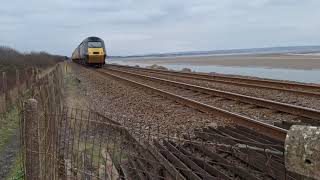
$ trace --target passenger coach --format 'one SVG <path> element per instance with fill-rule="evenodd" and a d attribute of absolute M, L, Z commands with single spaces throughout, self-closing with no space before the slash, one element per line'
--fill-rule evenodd
<path fill-rule="evenodd" d="M 105 60 L 107 55 L 106 53 L 104 41 L 100 38 L 96 37 L 89 37 L 82 41 L 82 42 L 74 51 L 72 55 L 72 61 L 80 64 L 89 65 L 99 66 L 100 67 L 105 64 Z"/>

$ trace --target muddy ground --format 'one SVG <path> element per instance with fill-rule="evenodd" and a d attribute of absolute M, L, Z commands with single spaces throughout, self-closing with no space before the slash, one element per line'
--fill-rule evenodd
<path fill-rule="evenodd" d="M 320 56 L 302 55 L 280 55 L 274 54 L 276 55 L 241 55 L 207 56 L 180 57 L 153 58 L 141 58 L 119 59 L 120 60 L 127 60 L 133 63 L 153 64 L 164 65 L 164 64 L 177 65 L 185 64 L 192 65 L 211 65 L 228 66 L 251 67 L 263 67 L 274 68 L 297 69 L 302 69 L 306 70 L 315 69 L 320 69 Z"/>

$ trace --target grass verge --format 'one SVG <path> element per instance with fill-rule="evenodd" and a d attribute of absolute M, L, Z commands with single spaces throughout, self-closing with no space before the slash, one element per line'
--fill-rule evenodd
<path fill-rule="evenodd" d="M 0 154 L 2 153 L 8 143 L 10 143 L 11 138 L 16 134 L 19 127 L 20 113 L 17 107 L 13 107 L 11 110 L 4 115 L 0 117 L 0 124 L 2 125 L 0 128 Z M 14 158 L 14 164 L 12 164 L 11 169 L 9 175 L 7 179 L 14 180 L 18 180 L 23 178 L 23 174 L 21 170 L 20 165 L 21 165 L 19 155 L 19 150 L 18 152 Z"/>
<path fill-rule="evenodd" d="M 21 153 L 19 152 L 18 152 L 15 157 L 15 161 L 11 168 L 10 172 L 7 178 L 5 179 L 10 180 L 23 180 L 24 178 L 24 173 L 22 169 L 21 163 L 21 159 L 19 155 Z"/>
<path fill-rule="evenodd" d="M 9 112 L 4 115 L 4 117 L 0 117 L 0 125 L 1 123 L 0 130 L 0 153 L 1 153 L 5 145 L 9 142 L 11 137 L 17 132 L 19 125 L 19 121 L 20 117 L 19 110 L 15 107 L 13 107 Z"/>

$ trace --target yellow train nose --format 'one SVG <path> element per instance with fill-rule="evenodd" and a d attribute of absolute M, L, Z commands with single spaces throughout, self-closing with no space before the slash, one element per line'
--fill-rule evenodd
<path fill-rule="evenodd" d="M 88 48 L 88 54 L 91 55 L 104 55 L 105 54 L 103 48 Z"/>
<path fill-rule="evenodd" d="M 102 48 L 88 48 L 88 62 L 91 63 L 104 63 L 106 55 L 105 57 L 105 54 L 104 49 Z"/>

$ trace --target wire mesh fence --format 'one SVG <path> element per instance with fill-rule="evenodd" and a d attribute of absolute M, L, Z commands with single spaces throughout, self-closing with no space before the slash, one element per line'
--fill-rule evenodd
<path fill-rule="evenodd" d="M 35 68 L 28 68 L 26 69 L 16 69 L 14 75 L 11 71 L 11 73 L 5 72 L 1 72 L 0 76 L 0 116 L 2 116 L 3 117 L 5 113 L 11 109 L 18 101 L 30 87 L 30 85 L 34 83 L 37 75 L 39 74 L 39 70 Z"/>
<path fill-rule="evenodd" d="M 45 178 L 48 179 L 55 178 L 56 160 L 52 159 L 56 153 L 56 139 L 57 127 L 55 127 L 53 114 L 60 113 L 62 105 L 62 69 L 60 64 L 58 64 L 47 73 L 42 75 L 36 75 L 34 80 L 27 92 L 26 91 L 25 96 L 31 99 L 24 101 L 22 111 L 22 118 L 20 123 L 21 139 L 21 153 L 23 161 L 23 165 L 26 179 L 44 179 L 45 175 L 51 178 Z"/>
<path fill-rule="evenodd" d="M 34 124 L 39 130 L 30 127 L 30 132 L 35 134 L 26 136 L 35 140 L 35 144 L 26 144 L 27 151 L 30 150 L 30 163 L 25 165 L 33 167 L 26 176 L 32 179 L 66 179 L 300 179 L 298 175 L 287 172 L 284 165 L 283 144 L 267 137 L 260 135 L 242 127 L 214 127 L 200 129 L 178 136 L 172 136 L 171 132 L 164 134 L 130 127 L 111 120 L 95 112 L 64 107 L 60 113 L 47 114 L 38 121 L 43 121 L 49 117 L 50 122 Z M 236 133 L 242 132 L 242 136 L 236 137 Z"/>

